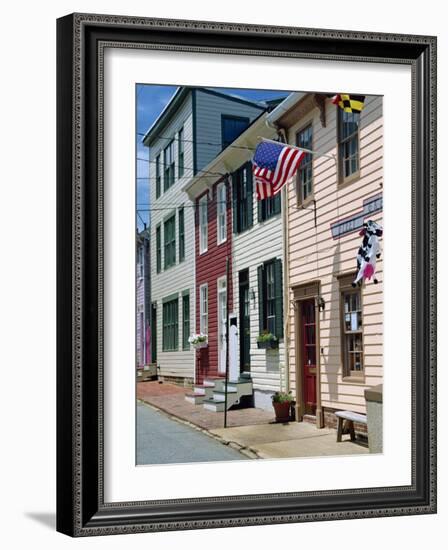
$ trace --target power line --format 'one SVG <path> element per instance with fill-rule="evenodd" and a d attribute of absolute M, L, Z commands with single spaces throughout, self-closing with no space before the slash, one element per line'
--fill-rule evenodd
<path fill-rule="evenodd" d="M 254 147 L 241 146 L 233 145 L 228 145 L 224 148 L 222 143 L 193 140 L 190 140 L 183 137 L 182 142 L 194 143 L 203 145 L 207 145 L 222 148 L 220 149 L 231 148 L 246 150 L 255 151 Z M 173 136 L 157 136 L 157 139 L 162 139 L 171 141 L 175 139 Z M 136 134 L 144 137 L 146 134 L 138 132 Z"/>
<path fill-rule="evenodd" d="M 213 172 L 205 170 L 197 170 L 196 174 L 200 173 L 209 174 L 215 176 L 220 176 L 224 177 L 228 175 L 227 173 L 215 172 Z M 136 161 L 141 161 L 150 163 L 154 164 L 158 162 L 155 160 L 151 161 L 151 160 L 140 158 L 142 157 L 137 157 Z M 194 168 L 190 167 L 184 167 L 184 170 L 194 171 Z M 136 179 L 141 179 L 139 178 L 138 178 Z"/>
<path fill-rule="evenodd" d="M 151 208 L 147 209 L 143 208 L 139 208 L 137 204 L 137 210 L 142 211 L 161 210 L 166 210 L 164 209 L 172 210 L 177 208 L 181 209 L 186 208 L 196 208 L 196 204 L 188 205 L 190 204 L 178 205 L 179 204 L 173 205 L 166 205 L 154 207 L 150 207 L 150 205 L 151 204 L 142 204 L 142 206 L 147 206 Z M 214 204 L 228 204 L 224 201 L 216 202 L 212 201 L 209 202 L 214 202 Z"/>
<path fill-rule="evenodd" d="M 136 212 L 138 216 L 139 217 L 141 222 L 145 225 L 146 223 L 143 219 L 139 212 L 140 212 L 137 208 Z"/>

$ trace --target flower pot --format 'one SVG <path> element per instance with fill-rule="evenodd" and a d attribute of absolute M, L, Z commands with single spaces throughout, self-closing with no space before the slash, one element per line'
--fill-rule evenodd
<path fill-rule="evenodd" d="M 192 344 L 194 349 L 200 349 L 207 348 L 208 346 L 208 342 L 199 342 L 195 344 Z"/>
<path fill-rule="evenodd" d="M 269 340 L 267 341 L 257 341 L 257 345 L 258 349 L 277 349 L 279 344 L 278 340 Z"/>
<path fill-rule="evenodd" d="M 286 401 L 284 402 L 273 402 L 273 405 L 275 413 L 275 417 L 277 422 L 288 422 L 290 419 L 290 409 L 291 403 L 290 401 Z"/>

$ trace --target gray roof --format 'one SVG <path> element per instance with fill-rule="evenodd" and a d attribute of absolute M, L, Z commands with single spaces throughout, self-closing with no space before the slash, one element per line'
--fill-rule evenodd
<path fill-rule="evenodd" d="M 150 146 L 151 144 L 157 137 L 172 118 L 175 113 L 180 107 L 190 92 L 196 89 L 210 94 L 219 96 L 223 98 L 255 107 L 259 108 L 261 112 L 267 108 L 267 104 L 264 102 L 251 101 L 233 94 L 228 94 L 207 88 L 198 88 L 186 86 L 183 86 L 178 88 L 160 114 L 144 135 L 142 141 L 146 146 Z"/>

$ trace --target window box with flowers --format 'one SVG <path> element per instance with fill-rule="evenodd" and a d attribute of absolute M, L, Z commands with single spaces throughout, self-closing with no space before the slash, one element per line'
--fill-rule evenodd
<path fill-rule="evenodd" d="M 270 332 L 266 332 L 261 333 L 257 338 L 257 345 L 258 349 L 277 349 L 279 345 L 278 339 L 275 335 Z"/>
<path fill-rule="evenodd" d="M 198 349 L 207 348 L 208 346 L 208 339 L 207 335 L 203 333 L 198 333 L 200 334 L 194 334 L 190 336 L 188 340 L 191 345 L 194 349 Z"/>

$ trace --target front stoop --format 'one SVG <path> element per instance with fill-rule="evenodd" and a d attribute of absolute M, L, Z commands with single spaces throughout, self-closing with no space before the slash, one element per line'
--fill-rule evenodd
<path fill-rule="evenodd" d="M 202 404 L 205 409 L 214 412 L 223 412 L 225 409 L 225 395 L 226 383 L 224 378 L 220 377 L 211 377 L 204 379 L 203 386 L 195 386 L 195 393 L 186 396 L 186 400 L 195 404 Z M 253 395 L 253 389 L 252 380 L 244 376 L 237 381 L 228 381 L 227 386 L 227 410 L 236 405 L 240 404 L 241 398 Z"/>
<path fill-rule="evenodd" d="M 185 400 L 190 403 L 195 405 L 203 403 L 205 396 L 204 394 L 194 392 L 196 393 L 190 393 L 185 395 Z"/>

